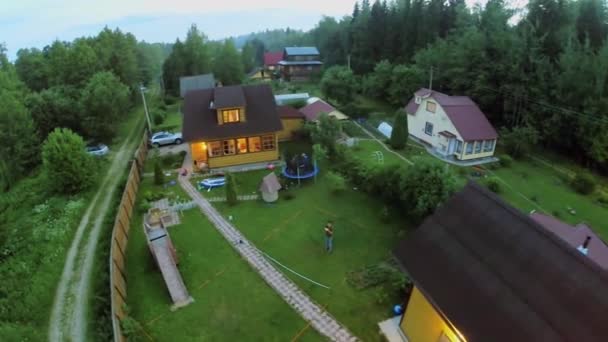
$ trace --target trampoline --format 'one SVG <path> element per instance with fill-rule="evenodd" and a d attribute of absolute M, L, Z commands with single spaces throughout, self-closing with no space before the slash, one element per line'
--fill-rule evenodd
<path fill-rule="evenodd" d="M 316 164 L 312 169 L 305 170 L 304 172 L 299 172 L 298 174 L 297 170 L 288 169 L 285 165 L 282 170 L 282 175 L 287 178 L 290 179 L 306 179 L 311 178 L 317 175 L 319 171 L 319 170 Z"/>
<path fill-rule="evenodd" d="M 285 178 L 290 179 L 294 179 L 298 180 L 311 178 L 316 176 L 318 174 L 319 170 L 316 163 L 305 153 L 301 153 L 303 154 L 294 155 L 286 164 L 282 169 L 282 174 Z"/>

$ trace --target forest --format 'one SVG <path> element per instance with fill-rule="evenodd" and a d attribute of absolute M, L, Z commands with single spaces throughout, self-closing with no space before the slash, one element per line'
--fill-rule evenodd
<path fill-rule="evenodd" d="M 491 0 L 483 7 L 468 8 L 463 0 L 404 0 L 371 2 L 364 0 L 355 5 L 352 14 L 338 20 L 325 16 L 312 30 L 305 32 L 290 29 L 265 31 L 235 38 L 244 50 L 249 45 L 263 43 L 266 50 L 278 50 L 285 46 L 300 45 L 318 46 L 326 67 L 350 64 L 355 78 L 361 78 L 355 91 L 398 105 L 406 104 L 411 93 L 422 86 L 428 87 L 430 75 L 433 69 L 433 88 L 450 94 L 471 96 L 487 114 L 496 127 L 521 128 L 532 131 L 543 146 L 566 155 L 589 167 L 608 173 L 608 137 L 604 133 L 608 128 L 608 16 L 605 2 L 601 0 L 531 0 L 524 9 L 514 10 L 504 0 Z"/>

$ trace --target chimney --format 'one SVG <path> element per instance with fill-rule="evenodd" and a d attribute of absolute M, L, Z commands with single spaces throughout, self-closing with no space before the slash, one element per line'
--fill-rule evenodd
<path fill-rule="evenodd" d="M 591 236 L 587 236 L 585 240 L 582 245 L 577 248 L 578 251 L 585 255 L 589 254 L 588 253 L 588 246 L 591 239 Z"/>

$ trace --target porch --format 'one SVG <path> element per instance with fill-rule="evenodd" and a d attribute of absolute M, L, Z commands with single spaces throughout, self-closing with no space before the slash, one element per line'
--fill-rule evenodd
<path fill-rule="evenodd" d="M 452 154 L 446 153 L 446 151 L 441 149 L 441 145 L 436 147 L 430 145 L 426 142 L 411 135 L 410 134 L 410 139 L 418 144 L 427 150 L 427 152 L 436 158 L 453 165 L 464 167 L 480 165 L 497 162 L 499 161 L 499 158 L 492 156 L 477 158 L 476 159 L 462 160 L 456 159 L 453 153 Z M 449 143 L 447 143 L 446 148 L 448 148 L 449 153 Z"/>

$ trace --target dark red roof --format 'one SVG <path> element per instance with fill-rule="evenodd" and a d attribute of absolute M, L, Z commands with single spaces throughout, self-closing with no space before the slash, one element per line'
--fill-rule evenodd
<path fill-rule="evenodd" d="M 184 98 L 183 111 L 184 115 L 182 133 L 185 141 L 193 142 L 202 140 L 226 138 L 257 134 L 276 132 L 282 130 L 282 124 L 278 114 L 272 90 L 268 84 L 256 85 L 239 86 L 246 108 L 246 122 L 218 125 L 217 118 L 217 111 L 211 105 L 218 90 L 222 95 L 238 94 L 234 97 L 228 96 L 222 100 L 226 103 L 237 103 L 228 100 L 242 101 L 237 91 L 233 89 L 228 90 L 220 88 L 194 90 L 187 93 Z"/>
<path fill-rule="evenodd" d="M 305 115 L 305 116 L 308 121 L 312 121 L 317 120 L 321 113 L 325 113 L 328 114 L 336 110 L 334 107 L 322 100 L 318 100 L 300 109 L 300 112 Z"/>
<path fill-rule="evenodd" d="M 283 51 L 278 51 L 280 52 L 266 52 L 264 55 L 264 65 L 267 66 L 277 65 L 280 60 L 281 62 L 283 55 Z"/>
<path fill-rule="evenodd" d="M 299 111 L 293 107 L 291 106 L 285 105 L 281 105 L 283 106 L 277 106 L 277 110 L 280 118 L 305 118 L 304 114 Z"/>
<path fill-rule="evenodd" d="M 214 107 L 218 108 L 243 107 L 246 106 L 246 101 L 242 85 L 236 85 L 234 86 L 215 87 L 214 92 Z"/>
<path fill-rule="evenodd" d="M 462 138 L 466 141 L 496 139 L 498 134 L 485 115 L 473 100 L 466 96 L 452 96 L 436 91 L 422 88 L 415 93 L 415 96 L 427 97 L 431 97 L 437 101 L 444 110 Z M 418 109 L 419 105 L 415 103 L 415 97 L 410 100 L 405 109 L 408 114 L 414 115 Z"/>
<path fill-rule="evenodd" d="M 608 312 L 608 273 L 565 242 L 542 227 L 528 216 L 507 204 L 495 194 L 474 183 L 469 183 L 464 189 L 455 195 L 398 245 L 394 253 L 416 285 L 436 308 L 461 332 L 468 342 L 557 341 L 605 342 L 608 335 L 606 319 Z"/>
<path fill-rule="evenodd" d="M 591 237 L 587 247 L 587 256 L 601 267 L 608 270 L 608 247 L 597 234 L 594 233 L 590 227 L 584 224 L 580 224 L 573 226 L 567 224 L 551 216 L 538 213 L 533 213 L 529 216 L 546 229 L 561 238 L 574 248 L 577 248 L 583 244 L 587 237 Z"/>

